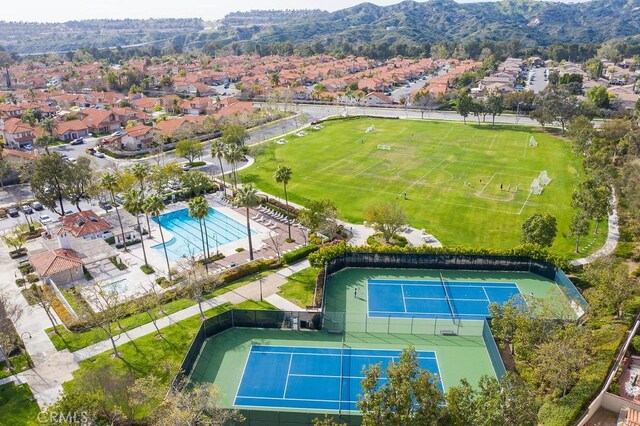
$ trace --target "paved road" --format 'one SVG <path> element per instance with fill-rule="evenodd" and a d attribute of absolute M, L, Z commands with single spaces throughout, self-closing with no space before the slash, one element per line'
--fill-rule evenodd
<path fill-rule="evenodd" d="M 545 68 L 534 68 L 529 71 L 529 74 L 535 76 L 531 84 L 527 84 L 527 90 L 531 90 L 535 93 L 538 93 L 548 86 L 548 82 L 545 78 L 545 71 L 549 69 Z"/>

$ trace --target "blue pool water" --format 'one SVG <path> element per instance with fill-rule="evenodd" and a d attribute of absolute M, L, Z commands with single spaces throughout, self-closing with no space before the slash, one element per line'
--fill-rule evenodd
<path fill-rule="evenodd" d="M 199 255 L 203 250 L 199 221 L 190 217 L 187 208 L 160 215 L 161 226 L 172 234 L 173 238 L 165 242 L 169 259 L 173 261 L 193 255 Z M 215 253 L 216 245 L 216 236 L 218 246 L 239 240 L 247 237 L 246 225 L 239 222 L 210 207 L 209 214 L 205 221 L 208 233 L 210 251 Z M 162 243 L 152 246 L 164 256 Z M 158 223 L 157 218 L 153 217 L 153 222 Z"/>

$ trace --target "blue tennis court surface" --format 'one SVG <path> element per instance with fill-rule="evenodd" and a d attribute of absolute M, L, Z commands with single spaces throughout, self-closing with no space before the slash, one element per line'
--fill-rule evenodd
<path fill-rule="evenodd" d="M 501 304 L 516 296 L 521 294 L 515 283 L 498 283 L 484 282 L 425 280 L 401 280 L 369 279 L 367 283 L 368 300 L 368 311 L 370 317 L 428 318 L 439 318 L 452 317 L 471 320 L 489 318 L 488 305 L 493 302 Z"/>
<path fill-rule="evenodd" d="M 399 361 L 401 350 L 391 350 L 339 348 L 293 347 L 252 345 L 235 400 L 235 406 L 333 410 L 357 410 L 356 404 L 362 391 L 360 383 L 364 377 L 363 368 L 381 362 L 382 371 L 381 384 L 386 380 L 386 369 L 390 361 Z M 440 376 L 435 352 L 417 351 L 420 367 Z"/>

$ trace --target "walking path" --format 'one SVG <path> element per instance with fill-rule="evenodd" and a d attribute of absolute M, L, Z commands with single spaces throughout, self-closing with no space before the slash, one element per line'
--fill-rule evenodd
<path fill-rule="evenodd" d="M 619 218 L 617 209 L 618 199 L 614 189 L 613 188 L 612 199 L 612 203 L 613 207 L 608 217 L 608 235 L 605 244 L 598 250 L 585 258 L 577 259 L 570 262 L 572 266 L 580 267 L 590 263 L 598 259 L 612 254 L 615 250 L 619 241 Z"/>

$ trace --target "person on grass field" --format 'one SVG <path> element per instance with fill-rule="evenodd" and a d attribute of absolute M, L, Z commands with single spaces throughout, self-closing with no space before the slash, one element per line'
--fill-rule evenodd
<path fill-rule="evenodd" d="M 354 288 L 354 298 L 357 298 L 357 288 L 358 287 Z"/>

